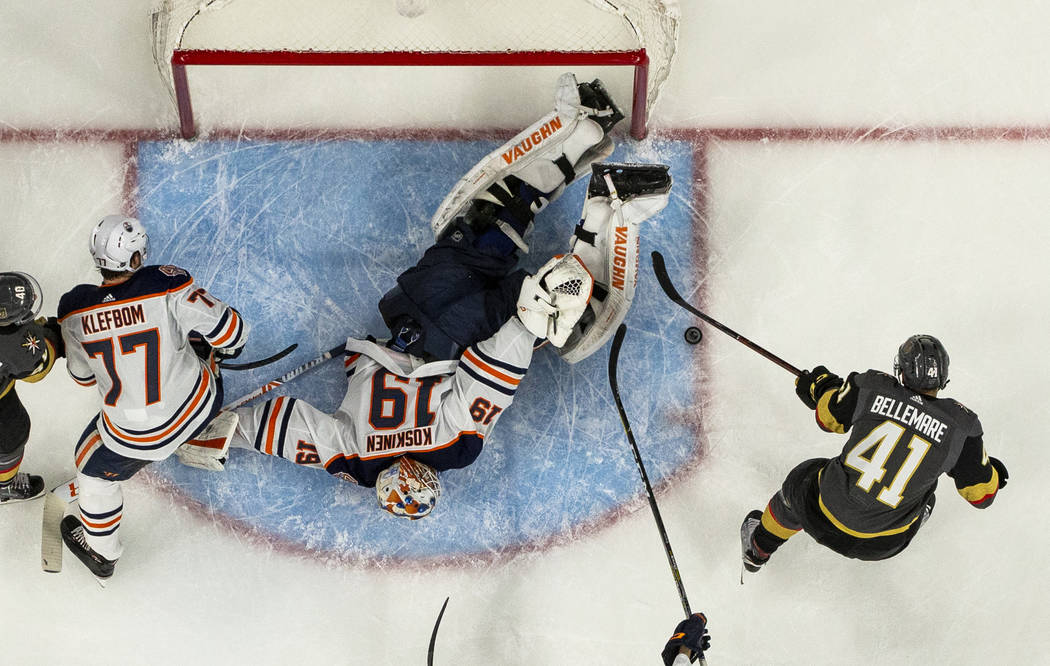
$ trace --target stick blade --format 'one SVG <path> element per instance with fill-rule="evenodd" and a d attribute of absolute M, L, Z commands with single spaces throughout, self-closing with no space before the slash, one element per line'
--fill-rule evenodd
<path fill-rule="evenodd" d="M 53 573 L 61 572 L 63 561 L 63 545 L 60 532 L 60 524 L 65 514 L 67 503 L 52 490 L 45 495 L 41 532 L 41 562 L 43 571 Z"/>

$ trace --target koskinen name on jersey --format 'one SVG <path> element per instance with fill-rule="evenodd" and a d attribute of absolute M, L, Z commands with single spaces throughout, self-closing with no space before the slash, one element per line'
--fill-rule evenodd
<path fill-rule="evenodd" d="M 141 303 L 133 306 L 128 306 L 95 312 L 85 313 L 81 319 L 82 328 L 85 335 L 90 335 L 112 329 L 146 322 Z"/>
<path fill-rule="evenodd" d="M 912 406 L 882 395 L 876 397 L 870 409 L 872 413 L 883 415 L 912 428 L 939 443 L 944 435 L 947 425 Z"/>
<path fill-rule="evenodd" d="M 430 446 L 433 442 L 431 425 L 420 428 L 414 428 L 389 434 L 375 434 L 367 436 L 367 452 L 375 452 L 401 448 Z"/>

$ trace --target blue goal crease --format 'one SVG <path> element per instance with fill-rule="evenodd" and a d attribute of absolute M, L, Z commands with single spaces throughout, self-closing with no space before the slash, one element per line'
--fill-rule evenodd
<path fill-rule="evenodd" d="M 500 144 L 496 141 L 347 140 L 343 141 L 200 141 L 192 144 L 152 141 L 138 144 L 139 214 L 151 233 L 153 262 L 178 264 L 218 297 L 236 306 L 252 328 L 243 359 L 262 358 L 294 342 L 299 345 L 293 354 L 271 366 L 224 375 L 227 399 L 239 397 L 351 336 L 386 334 L 377 307 L 379 298 L 431 243 L 430 216 L 461 175 Z M 423 522 L 396 520 L 378 509 L 373 490 L 360 488 L 318 471 L 247 451 L 235 450 L 225 473 L 211 474 L 180 466 L 173 458 L 153 468 L 194 499 L 231 518 L 309 550 L 364 559 L 394 552 L 402 559 L 495 552 L 548 541 L 581 525 L 594 525 L 639 494 L 642 485 L 608 388 L 606 348 L 575 366 L 564 363 L 548 348 L 537 354 L 513 406 L 503 415 L 479 459 L 469 468 L 443 473 L 446 492 L 433 515 Z M 675 182 L 669 207 L 642 227 L 639 279 L 620 362 L 620 391 L 654 485 L 694 456 L 696 434 L 683 422 L 680 411 L 693 405 L 697 365 L 680 333 L 690 322 L 658 289 L 648 257 L 652 249 L 689 266 L 696 251 L 691 210 L 693 148 L 687 141 L 648 142 L 643 156 L 630 145 L 618 147 L 609 161 L 668 163 Z M 586 182 L 576 182 L 539 217 L 523 267 L 534 270 L 553 254 L 564 252 L 585 198 Z M 340 364 L 329 362 L 280 389 L 330 412 L 342 401 L 345 383 Z M 699 281 L 699 276 L 682 276 L 682 289 Z"/>

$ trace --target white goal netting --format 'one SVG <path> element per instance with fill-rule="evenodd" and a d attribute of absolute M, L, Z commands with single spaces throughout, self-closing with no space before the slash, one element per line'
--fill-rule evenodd
<path fill-rule="evenodd" d="M 645 52 L 644 90 L 635 90 L 635 109 L 647 117 L 668 75 L 676 47 L 680 14 L 677 0 L 296 0 L 163 0 L 151 12 L 155 60 L 162 78 L 182 111 L 178 78 L 173 69 L 173 56 L 178 52 L 187 64 L 309 64 L 305 58 L 322 54 L 400 54 L 404 64 L 433 64 L 425 59 L 454 53 L 493 58 L 493 65 L 552 64 L 541 59 L 567 54 L 583 54 L 589 63 L 625 64 L 622 54 Z M 207 63 L 191 59 L 192 54 L 207 55 Z M 262 55 L 282 53 L 281 63 Z M 491 64 L 480 59 L 470 64 Z M 296 62 L 296 54 L 302 54 L 303 62 Z"/>

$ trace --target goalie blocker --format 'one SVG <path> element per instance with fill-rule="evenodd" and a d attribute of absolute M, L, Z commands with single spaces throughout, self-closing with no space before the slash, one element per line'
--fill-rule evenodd
<path fill-rule="evenodd" d="M 223 471 L 228 455 L 229 445 L 238 424 L 238 416 L 236 412 L 230 411 L 223 411 L 218 414 L 196 437 L 185 442 L 176 449 L 176 454 L 182 464 L 211 471 Z"/>
<path fill-rule="evenodd" d="M 641 223 L 660 212 L 667 204 L 672 183 L 668 165 L 646 164 L 605 163 L 594 165 L 581 221 L 575 229 L 571 242 L 571 252 L 581 258 L 593 277 L 594 283 L 593 295 L 566 342 L 557 351 L 567 363 L 575 363 L 584 359 L 605 344 L 625 318 L 632 302 L 637 282 Z"/>

